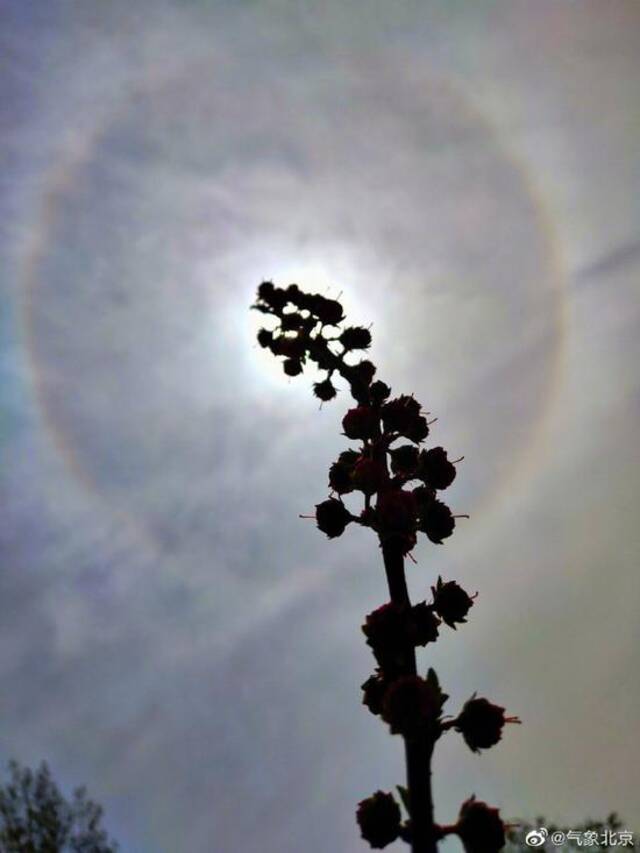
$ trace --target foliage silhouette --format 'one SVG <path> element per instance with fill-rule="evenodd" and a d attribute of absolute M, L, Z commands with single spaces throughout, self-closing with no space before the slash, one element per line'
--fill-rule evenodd
<path fill-rule="evenodd" d="M 76 789 L 71 800 L 65 799 L 52 777 L 47 764 L 43 762 L 35 772 L 11 760 L 9 764 L 9 780 L 0 789 L 0 853 L 116 853 L 118 848 L 100 825 L 103 813 L 102 807 L 87 798 L 85 788 Z"/>

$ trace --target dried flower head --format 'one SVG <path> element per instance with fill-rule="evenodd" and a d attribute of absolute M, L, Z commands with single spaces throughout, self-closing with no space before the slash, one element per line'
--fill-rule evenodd
<path fill-rule="evenodd" d="M 442 544 L 443 540 L 451 536 L 455 527 L 455 520 L 449 508 L 441 501 L 434 499 L 422 511 L 420 517 L 419 530 L 425 533 L 430 540 L 435 544 Z"/>
<path fill-rule="evenodd" d="M 385 694 L 383 702 L 382 717 L 389 725 L 392 734 L 400 734 L 409 739 L 413 739 L 422 733 L 432 729 L 440 714 L 440 707 L 436 697 L 431 687 L 426 680 L 416 675 L 405 675 L 392 682 Z"/>
<path fill-rule="evenodd" d="M 369 389 L 370 398 L 373 405 L 380 406 L 389 396 L 392 390 L 385 383 L 379 380 L 372 383 Z"/>
<path fill-rule="evenodd" d="M 361 491 L 367 495 L 371 495 L 378 491 L 388 478 L 386 469 L 384 465 L 380 460 L 363 457 L 354 465 L 352 476 L 352 483 L 354 488 Z"/>
<path fill-rule="evenodd" d="M 475 695 L 466 702 L 456 721 L 455 729 L 462 734 L 465 741 L 471 750 L 475 752 L 492 747 L 501 739 L 503 727 L 507 723 L 520 723 L 518 717 L 506 717 L 504 708 L 493 704 L 485 698 L 476 698 Z"/>
<path fill-rule="evenodd" d="M 382 849 L 399 837 L 401 824 L 401 813 L 399 807 L 391 793 L 377 791 L 374 795 L 360 802 L 355 815 L 360 828 L 362 838 L 366 841 L 375 849 Z"/>
<path fill-rule="evenodd" d="M 315 517 L 318 528 L 330 538 L 335 538 L 341 535 L 344 531 L 351 518 L 351 514 L 340 500 L 330 498 L 316 505 L 316 510 Z"/>
<path fill-rule="evenodd" d="M 372 649 L 380 665 L 388 669 L 396 663 L 398 657 L 403 655 L 411 645 L 411 632 L 410 611 L 406 607 L 390 602 L 385 604 L 368 614 L 362 629 L 367 639 L 367 643 Z"/>
<path fill-rule="evenodd" d="M 303 368 L 301 361 L 298 359 L 293 358 L 289 358 L 284 361 L 283 367 L 286 374 L 293 377 L 298 375 L 302 372 Z"/>
<path fill-rule="evenodd" d="M 401 434 L 405 434 L 406 430 L 410 429 L 420 415 L 420 404 L 411 396 L 403 395 L 389 401 L 383 405 L 381 414 L 385 432 L 397 432 Z"/>
<path fill-rule="evenodd" d="M 337 393 L 336 389 L 329 379 L 324 380 L 314 384 L 314 393 L 317 398 L 324 402 L 327 402 L 333 399 Z"/>
<path fill-rule="evenodd" d="M 424 646 L 430 642 L 435 642 L 437 639 L 440 620 L 435 614 L 433 605 L 427 605 L 425 601 L 413 606 L 411 610 L 411 630 L 413 643 L 417 646 Z"/>
<path fill-rule="evenodd" d="M 471 598 L 461 586 L 455 581 L 443 582 L 441 577 L 437 579 L 436 587 L 431 587 L 433 598 L 433 608 L 448 626 L 455 629 L 457 623 L 465 623 L 468 612 L 474 602 L 475 595 Z"/>
<path fill-rule="evenodd" d="M 403 445 L 390 451 L 390 467 L 394 474 L 408 476 L 414 474 L 418 468 L 419 450 L 415 445 Z"/>
<path fill-rule="evenodd" d="M 375 433 L 378 427 L 378 417 L 375 411 L 369 406 L 362 405 L 357 407 L 350 409 L 343 418 L 342 425 L 344 433 L 348 438 L 364 440 L 371 438 Z"/>
<path fill-rule="evenodd" d="M 506 843 L 505 832 L 505 827 L 500 817 L 498 809 L 489 807 L 486 803 L 477 800 L 474 795 L 462 805 L 459 815 L 456 831 L 463 843 L 466 853 L 499 853 Z"/>
<path fill-rule="evenodd" d="M 456 475 L 456 469 L 453 463 L 449 461 L 447 453 L 445 449 L 441 447 L 436 447 L 429 450 L 423 450 L 420 454 L 420 477 L 430 486 L 434 489 L 442 490 L 448 488 L 454 480 Z"/>
<path fill-rule="evenodd" d="M 363 704 L 375 715 L 380 715 L 382 711 L 383 700 L 388 687 L 388 682 L 385 678 L 380 670 L 367 679 L 361 686 L 363 693 Z"/>
<path fill-rule="evenodd" d="M 417 526 L 417 506 L 415 498 L 412 492 L 397 488 L 384 491 L 379 495 L 377 505 L 377 516 L 381 537 L 388 540 L 395 539 L 404 544 L 403 552 L 408 553 L 409 547 L 404 547 L 411 543 L 415 544 L 415 533 Z"/>
<path fill-rule="evenodd" d="M 371 334 L 368 329 L 361 327 L 347 327 L 341 334 L 339 339 L 346 351 L 366 349 L 371 345 Z"/>

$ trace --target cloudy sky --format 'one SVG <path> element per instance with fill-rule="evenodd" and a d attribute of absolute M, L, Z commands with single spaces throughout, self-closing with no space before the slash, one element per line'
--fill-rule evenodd
<path fill-rule="evenodd" d="M 345 445 L 338 432 L 347 394 L 318 411 L 306 379 L 288 380 L 253 343 L 258 319 L 248 311 L 257 282 L 266 277 L 342 296 L 352 321 L 373 326 L 373 359 L 396 392 L 413 392 L 434 415 L 433 441 L 464 457 L 449 502 L 472 516 L 443 547 L 420 545 L 408 576 L 414 597 L 424 597 L 438 573 L 480 593 L 468 627 L 445 636 L 422 665 L 435 664 L 454 710 L 476 689 L 523 718 L 495 750 L 476 757 L 453 735 L 440 742 L 435 763 L 436 815 L 448 823 L 472 791 L 514 817 L 545 813 L 568 824 L 615 809 L 639 828 L 638 501 L 640 198 L 640 7 L 635 0 L 469 0 L 197 2 L 193 0 L 3 0 L 0 4 L 0 97 L 1 385 L 0 760 L 49 761 L 65 789 L 84 782 L 106 809 L 108 826 L 126 853 L 355 853 L 364 849 L 352 815 L 358 799 L 403 781 L 401 744 L 361 707 L 359 686 L 372 667 L 359 627 L 366 613 L 387 599 L 376 542 L 360 530 L 331 543 L 298 516 L 326 496 L 327 467 Z"/>

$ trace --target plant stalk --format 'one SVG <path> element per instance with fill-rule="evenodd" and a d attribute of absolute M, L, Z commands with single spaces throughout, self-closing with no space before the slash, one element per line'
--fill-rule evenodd
<path fill-rule="evenodd" d="M 433 803 L 431 783 L 431 765 L 434 743 L 426 734 L 416 739 L 405 739 L 405 748 L 411 829 L 411 853 L 437 853 L 437 844 L 433 813 Z M 391 600 L 394 604 L 405 606 L 410 604 L 404 568 L 404 556 L 400 548 L 391 543 L 382 543 L 383 558 Z M 405 665 L 406 675 L 417 675 L 415 648 L 411 647 L 407 652 Z"/>

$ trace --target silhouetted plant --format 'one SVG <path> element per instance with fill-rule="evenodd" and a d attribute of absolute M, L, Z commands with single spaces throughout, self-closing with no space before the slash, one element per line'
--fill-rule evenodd
<path fill-rule="evenodd" d="M 440 839 L 451 834 L 458 835 L 468 853 L 492 853 L 504 848 L 506 828 L 497 810 L 472 796 L 462 804 L 456 823 L 445 825 L 435 823 L 431 784 L 431 759 L 436 742 L 448 729 L 461 733 L 470 750 L 477 752 L 499 743 L 505 723 L 520 722 L 499 706 L 473 694 L 456 717 L 443 717 L 446 696 L 432 667 L 422 677 L 416 665 L 416 648 L 436 641 L 442 623 L 453 629 L 464 623 L 475 599 L 453 581 L 436 580 L 429 600 L 411 604 L 403 564 L 416 545 L 419 532 L 438 545 L 453 534 L 457 518 L 439 496 L 456 479 L 456 464 L 442 447 L 422 448 L 432 426 L 420 403 L 411 395 L 391 396 L 391 389 L 376 377 L 376 366 L 367 359 L 353 360 L 353 352 L 369 349 L 372 334 L 364 327 L 342 326 L 345 316 L 339 301 L 303 291 L 294 283 L 283 289 L 266 280 L 259 287 L 255 309 L 277 320 L 273 329 L 261 329 L 257 337 L 260 345 L 282 359 L 286 375 L 297 376 L 311 363 L 324 375 L 314 386 L 314 395 L 323 403 L 337 396 L 336 377 L 345 381 L 355 402 L 342 419 L 343 434 L 358 445 L 341 453 L 329 470 L 330 496 L 316 505 L 315 518 L 318 528 L 330 538 L 340 537 L 351 523 L 368 528 L 378 537 L 391 600 L 367 615 L 362 629 L 376 661 L 376 670 L 362 685 L 364 705 L 404 739 L 407 769 L 407 787 L 396 786 L 407 815 L 403 822 L 400 806 L 391 792 L 378 791 L 358 804 L 356 815 L 362 836 L 374 849 L 381 849 L 401 837 L 415 853 L 435 853 Z M 362 494 L 362 511 L 353 513 L 342 500 L 353 491 Z"/>
<path fill-rule="evenodd" d="M 9 781 L 0 788 L 0 852 L 5 853 L 117 853 L 117 846 L 100 826 L 103 812 L 101 806 L 88 799 L 84 788 L 75 789 L 72 800 L 65 799 L 52 777 L 47 764 L 43 762 L 35 773 L 12 760 L 9 764 Z"/>

